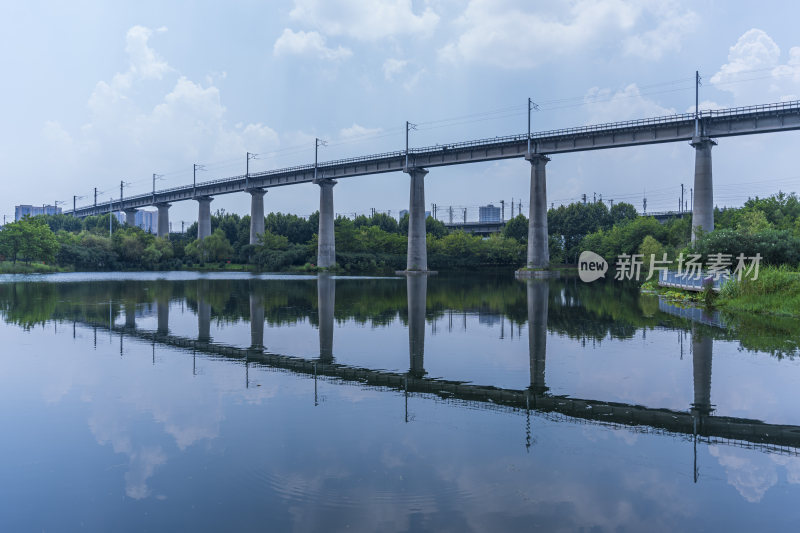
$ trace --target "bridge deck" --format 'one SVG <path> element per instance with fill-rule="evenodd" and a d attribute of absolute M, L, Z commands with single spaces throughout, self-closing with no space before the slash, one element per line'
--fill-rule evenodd
<path fill-rule="evenodd" d="M 531 135 L 532 145 L 538 153 L 553 154 L 691 140 L 695 134 L 695 121 L 693 113 L 541 132 Z M 252 174 L 248 177 L 241 175 L 158 191 L 154 194 L 137 195 L 114 203 L 80 208 L 75 211 L 76 216 L 82 217 L 107 213 L 110 209 L 121 210 L 192 199 L 201 196 L 211 196 L 245 191 L 247 187 L 267 188 L 313 182 L 314 176 L 314 164 L 299 166 Z M 712 137 L 723 137 L 794 130 L 800 129 L 800 101 L 788 102 L 702 112 L 699 122 L 701 135 Z M 516 135 L 411 149 L 408 155 L 409 166 L 433 167 L 525 157 L 528 152 L 528 134 Z M 342 178 L 401 171 L 406 167 L 406 155 L 403 150 L 321 163 L 317 166 L 320 178 Z"/>

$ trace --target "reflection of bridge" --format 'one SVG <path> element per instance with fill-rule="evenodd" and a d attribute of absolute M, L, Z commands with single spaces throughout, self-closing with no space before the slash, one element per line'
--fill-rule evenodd
<path fill-rule="evenodd" d="M 404 373 L 355 367 L 334 362 L 333 350 L 335 279 L 325 275 L 318 278 L 318 299 L 320 354 L 319 359 L 308 359 L 268 353 L 263 349 L 264 310 L 261 298 L 253 293 L 250 298 L 251 326 L 251 346 L 243 348 L 212 343 L 210 332 L 210 305 L 202 305 L 204 285 L 198 284 L 198 338 L 192 338 L 170 334 L 168 327 L 168 301 L 157 301 L 158 326 L 155 332 L 136 329 L 134 307 L 125 307 L 125 325 L 117 326 L 111 321 L 107 324 L 87 324 L 118 332 L 121 338 L 126 336 L 177 348 L 197 351 L 218 357 L 243 361 L 248 365 L 261 365 L 316 377 L 324 376 L 367 386 L 383 387 L 410 393 L 432 394 L 449 401 L 463 401 L 491 408 L 534 409 L 543 413 L 596 423 L 620 425 L 638 431 L 645 429 L 701 437 L 715 441 L 722 439 L 749 446 L 800 448 L 800 427 L 770 424 L 748 419 L 712 416 L 711 385 L 712 339 L 693 330 L 693 357 L 694 401 L 686 412 L 627 404 L 549 395 L 545 380 L 546 347 L 549 286 L 547 282 L 529 281 L 527 285 L 530 371 L 530 387 L 521 391 L 425 377 L 424 356 L 427 277 L 422 274 L 407 277 L 409 348 L 409 371 Z"/>

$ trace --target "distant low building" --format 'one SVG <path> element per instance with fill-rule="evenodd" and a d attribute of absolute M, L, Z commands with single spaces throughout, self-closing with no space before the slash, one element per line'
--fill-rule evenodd
<path fill-rule="evenodd" d="M 409 210 L 405 209 L 403 209 L 399 211 L 399 218 L 401 221 L 405 215 L 409 214 Z M 427 220 L 427 217 L 431 216 L 431 211 L 429 211 L 425 210 L 425 217 Z"/>
<path fill-rule="evenodd" d="M 61 214 L 63 209 L 57 206 L 49 205 L 36 206 L 32 205 L 19 205 L 15 207 L 15 221 L 19 221 L 26 216 L 50 215 Z"/>
<path fill-rule="evenodd" d="M 479 207 L 479 222 L 501 222 L 501 208 L 490 204 L 488 205 Z"/>

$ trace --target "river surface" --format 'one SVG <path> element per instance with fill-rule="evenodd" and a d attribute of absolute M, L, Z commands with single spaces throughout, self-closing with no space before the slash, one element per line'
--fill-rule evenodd
<path fill-rule="evenodd" d="M 0 531 L 553 531 L 737 531 L 796 530 L 800 520 L 800 363 L 796 321 L 728 316 L 680 307 L 614 282 L 585 284 L 576 279 L 518 282 L 510 273 L 379 278 L 235 274 L 146 273 L 0 276 Z"/>

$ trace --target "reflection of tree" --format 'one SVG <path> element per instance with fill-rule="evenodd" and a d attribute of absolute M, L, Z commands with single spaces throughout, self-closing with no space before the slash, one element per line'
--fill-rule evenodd
<path fill-rule="evenodd" d="M 318 296 L 316 279 L 298 278 L 291 281 L 259 278 L 219 280 L 205 278 L 185 281 L 109 281 L 86 283 L 19 282 L 0 284 L 0 308 L 6 321 L 28 328 L 52 319 L 107 323 L 110 311 L 113 319 L 140 304 L 181 299 L 197 314 L 199 294 L 211 310 L 211 319 L 221 324 L 250 321 L 250 294 L 264 304 L 264 321 L 273 327 L 306 321 L 318 326 Z M 631 338 L 638 329 L 663 327 L 688 330 L 691 321 L 658 311 L 658 299 L 652 295 L 642 295 L 636 287 L 613 282 L 583 283 L 576 279 L 550 279 L 547 330 L 572 338 L 599 341 L 608 338 Z M 489 315 L 501 315 L 520 326 L 528 323 L 526 286 L 503 272 L 431 277 L 427 287 L 426 320 L 436 319 L 449 311 Z M 381 327 L 398 320 L 408 324 L 406 290 L 404 279 L 354 279 L 338 278 L 336 282 L 335 320 Z M 799 323 L 796 319 L 752 316 L 726 316 L 728 330 L 697 324 L 704 334 L 716 339 L 738 340 L 745 349 L 767 352 L 779 357 L 792 356 L 800 351 Z"/>

